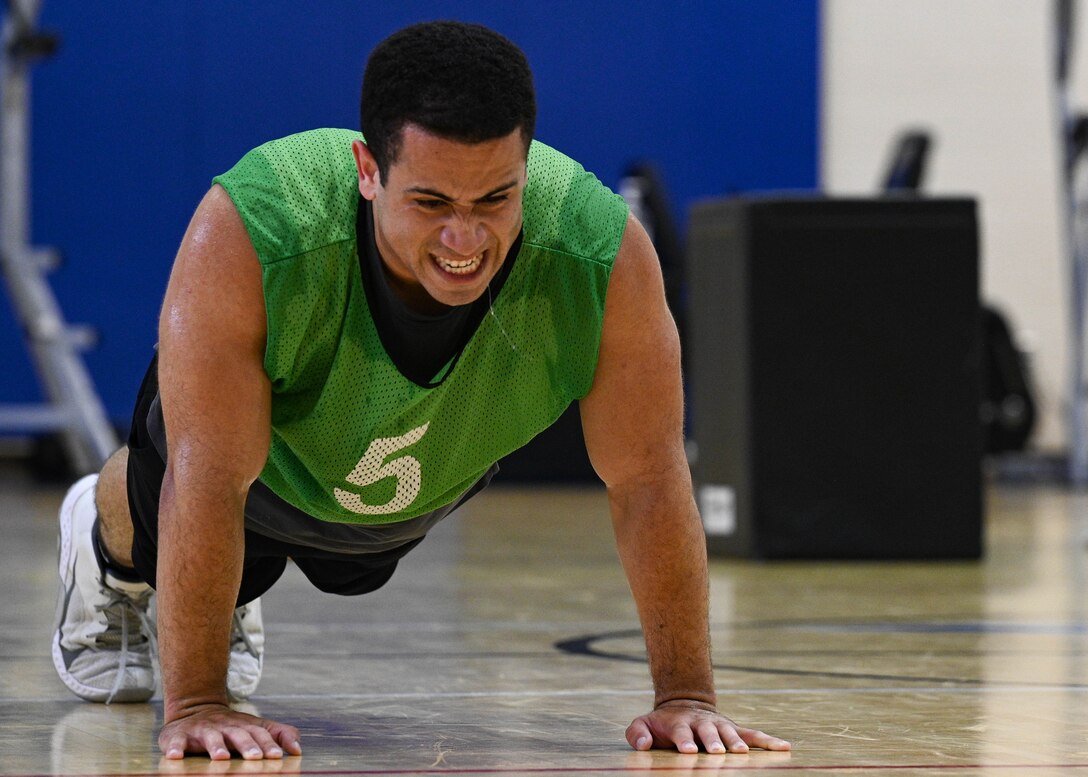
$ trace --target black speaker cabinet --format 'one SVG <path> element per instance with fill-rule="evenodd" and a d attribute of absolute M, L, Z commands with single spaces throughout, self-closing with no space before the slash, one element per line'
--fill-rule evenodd
<path fill-rule="evenodd" d="M 711 554 L 771 559 L 978 559 L 982 551 L 981 315 L 978 294 L 978 244 L 975 202 L 967 199 L 844 199 L 814 198 L 721 199 L 693 207 L 688 238 L 689 318 L 688 371 L 696 494 Z"/>

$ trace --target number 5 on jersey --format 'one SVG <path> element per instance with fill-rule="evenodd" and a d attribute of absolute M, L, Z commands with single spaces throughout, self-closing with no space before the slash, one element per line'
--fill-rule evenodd
<path fill-rule="evenodd" d="M 425 434 L 429 426 L 429 422 L 398 437 L 379 438 L 372 441 L 360 461 L 346 478 L 347 482 L 359 487 L 370 485 L 389 477 L 395 477 L 397 481 L 396 492 L 391 501 L 380 505 L 365 504 L 358 494 L 335 488 L 334 495 L 339 505 L 354 513 L 368 515 L 386 515 L 402 511 L 413 503 L 421 490 L 421 465 L 415 457 L 406 455 L 386 460 L 391 455 L 418 442 Z"/>

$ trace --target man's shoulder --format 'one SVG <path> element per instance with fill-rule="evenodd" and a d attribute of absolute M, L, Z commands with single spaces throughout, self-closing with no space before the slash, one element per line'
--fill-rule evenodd
<path fill-rule="evenodd" d="M 593 174 L 572 158 L 535 139 L 530 146 L 527 165 L 528 181 L 523 200 L 526 241 L 534 246 L 610 264 L 616 253 L 625 227 L 629 209 L 623 198 L 614 193 Z"/>
<path fill-rule="evenodd" d="M 362 134 L 358 131 L 341 128 L 315 128 L 269 140 L 254 148 L 250 153 L 256 152 L 297 155 L 316 152 L 320 153 L 327 148 L 339 150 L 346 146 L 350 149 L 350 143 L 356 139 L 362 139 Z"/>
<path fill-rule="evenodd" d="M 359 133 L 348 129 L 320 128 L 301 132 L 270 140 L 257 146 L 244 155 L 227 174 L 254 173 L 274 174 L 282 176 L 294 174 L 312 175 L 318 170 L 338 171 L 342 168 L 353 165 L 350 142 L 363 136 Z"/>
<path fill-rule="evenodd" d="M 599 180 L 576 160 L 539 140 L 533 140 L 530 146 L 527 162 L 528 188 L 531 193 L 540 196 L 552 195 L 565 196 L 574 185 L 591 181 L 600 186 Z"/>
<path fill-rule="evenodd" d="M 351 141 L 362 136 L 356 132 L 340 129 L 317 129 L 291 135 L 264 143 L 248 153 L 228 171 L 213 180 L 226 190 L 242 218 L 262 262 L 269 262 L 306 253 L 322 246 L 353 239 L 355 211 L 358 195 Z"/>

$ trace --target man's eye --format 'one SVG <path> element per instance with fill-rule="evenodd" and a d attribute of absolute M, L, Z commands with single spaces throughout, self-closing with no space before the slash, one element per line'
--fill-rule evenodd
<path fill-rule="evenodd" d="M 497 196 L 488 197 L 481 200 L 481 204 L 488 205 L 496 205 L 504 203 L 508 200 L 508 195 L 495 195 Z"/>
<path fill-rule="evenodd" d="M 445 204 L 444 201 L 435 199 L 420 199 L 415 202 L 421 207 L 428 210 L 436 210 L 440 208 Z"/>

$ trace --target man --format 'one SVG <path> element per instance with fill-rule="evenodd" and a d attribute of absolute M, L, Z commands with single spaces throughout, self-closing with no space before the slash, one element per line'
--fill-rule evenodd
<path fill-rule="evenodd" d="M 231 710 L 228 703 L 255 691 L 264 652 L 258 597 L 281 575 L 289 556 L 319 589 L 340 594 L 366 593 L 384 585 L 403 556 L 442 518 L 488 484 L 498 459 L 531 439 L 577 398 L 591 461 L 608 488 L 617 543 L 642 620 L 656 693 L 655 710 L 633 721 L 626 734 L 633 748 L 675 747 L 684 752 L 789 748 L 788 742 L 736 725 L 716 712 L 709 648 L 706 555 L 683 450 L 679 347 L 652 245 L 622 201 L 571 160 L 534 141 L 535 102 L 529 66 L 518 47 L 483 27 L 445 22 L 412 26 L 383 41 L 368 60 L 362 96 L 362 134 L 322 129 L 264 144 L 216 180 L 198 208 L 179 249 L 161 312 L 158 355 L 142 386 L 128 444 L 95 476 L 74 485 L 61 510 L 61 596 L 53 654 L 58 673 L 74 692 L 93 701 L 147 700 L 154 690 L 147 602 L 155 585 L 164 716 L 159 745 L 168 759 L 203 752 L 214 758 L 276 758 L 301 752 L 296 728 Z"/>

